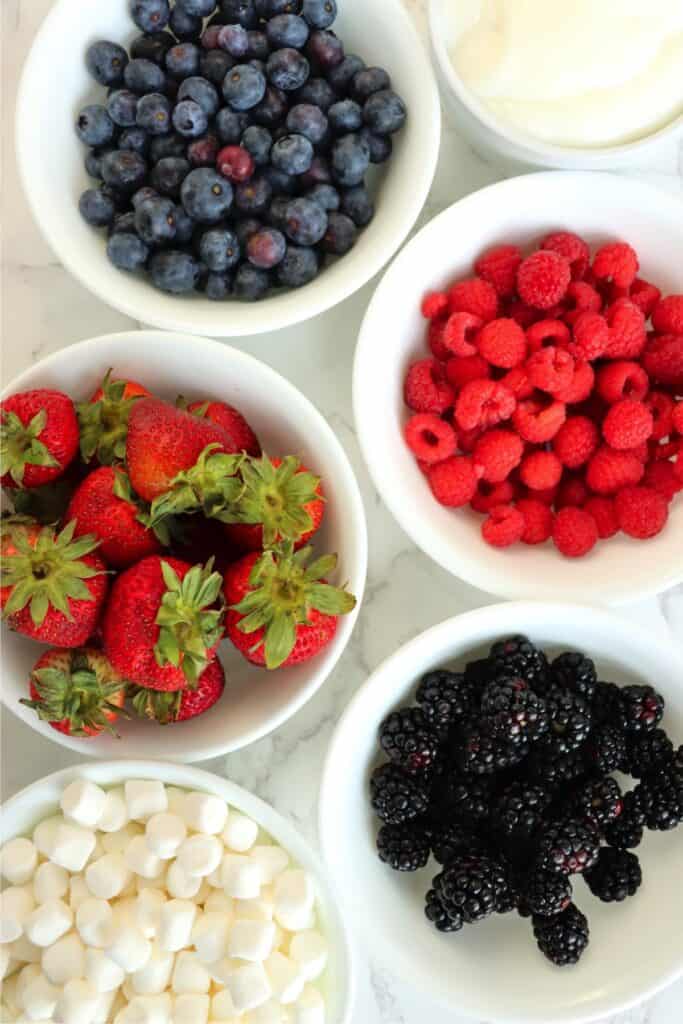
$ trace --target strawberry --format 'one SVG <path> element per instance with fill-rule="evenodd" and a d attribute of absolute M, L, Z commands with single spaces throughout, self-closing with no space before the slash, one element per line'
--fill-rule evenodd
<path fill-rule="evenodd" d="M 140 521 L 140 510 L 134 501 L 127 474 L 121 469 L 108 466 L 103 466 L 90 473 L 74 494 L 66 513 L 66 521 L 74 520 L 76 524 L 74 536 L 93 535 L 100 541 L 99 553 L 109 565 L 119 569 L 128 567 L 138 561 L 161 550 L 161 545 L 154 533 Z"/>
<path fill-rule="evenodd" d="M 113 732 L 112 725 L 120 713 L 126 697 L 126 682 L 115 670 L 102 652 L 93 648 L 65 649 L 54 648 L 44 653 L 34 667 L 30 679 L 30 699 L 22 699 L 21 703 L 34 709 L 41 720 L 46 721 L 56 730 L 67 735 L 93 737 L 104 731 Z"/>
<path fill-rule="evenodd" d="M 129 689 L 129 695 L 132 699 L 133 706 L 138 715 L 155 721 L 162 725 L 186 721 L 204 714 L 217 703 L 225 690 L 225 674 L 220 661 L 216 658 L 200 675 L 195 689 L 188 689 L 172 692 L 160 692 L 135 686 Z"/>
<path fill-rule="evenodd" d="M 114 666 L 131 681 L 147 688 L 164 691 L 174 691 L 196 686 L 200 675 L 216 655 L 216 650 L 223 633 L 223 606 L 219 599 L 222 580 L 220 574 L 212 571 L 212 563 L 196 566 L 171 557 L 150 556 L 127 570 L 116 580 L 103 618 L 102 629 L 105 651 Z"/>
<path fill-rule="evenodd" d="M 142 397 L 150 396 L 150 392 L 137 382 L 124 379 L 111 379 L 111 368 L 105 376 L 101 385 L 87 402 L 78 403 L 77 410 L 80 432 L 80 447 L 82 459 L 88 464 L 94 457 L 101 465 L 110 465 L 125 458 L 127 433 L 129 416 L 134 403 Z"/>
<path fill-rule="evenodd" d="M 225 576 L 224 593 L 229 606 L 226 618 L 227 636 L 248 661 L 272 669 L 298 664 L 316 655 L 330 643 L 335 635 L 339 616 L 348 613 L 356 606 L 354 595 L 326 583 L 325 577 L 336 568 L 337 555 L 326 555 L 307 565 L 311 554 L 311 547 L 294 552 L 290 542 L 279 549 L 247 555 L 229 568 Z"/>
<path fill-rule="evenodd" d="M 233 446 L 231 450 L 237 452 L 243 451 L 250 455 L 258 457 L 261 453 L 261 449 L 258 439 L 247 421 L 239 411 L 225 402 L 215 401 L 206 401 L 204 402 L 193 402 L 187 406 L 187 411 L 199 417 L 207 420 L 219 426 L 230 436 Z"/>
<path fill-rule="evenodd" d="M 38 389 L 16 394 L 0 402 L 0 472 L 2 485 L 10 488 L 37 487 L 59 478 L 74 459 L 78 451 L 78 424 L 73 403 L 67 395 L 51 389 Z"/>
<path fill-rule="evenodd" d="M 95 537 L 87 535 L 74 540 L 75 523 L 69 523 L 59 534 L 52 528 L 10 519 L 3 523 L 0 551 L 3 557 L 0 603 L 10 628 L 44 643 L 68 648 L 82 646 L 95 630 L 108 588 L 106 565 L 94 551 L 99 544 Z"/>

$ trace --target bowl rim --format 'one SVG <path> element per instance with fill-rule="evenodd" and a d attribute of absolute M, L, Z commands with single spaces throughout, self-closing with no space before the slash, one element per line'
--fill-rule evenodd
<path fill-rule="evenodd" d="M 302 289 L 295 289 L 254 304 L 233 302 L 215 303 L 215 322 L 203 324 L 199 330 L 217 337 L 248 337 L 293 326 L 335 307 L 367 284 L 386 264 L 401 246 L 413 227 L 428 197 L 437 168 L 440 149 L 441 127 L 440 95 L 433 68 L 426 48 L 419 36 L 413 19 L 401 0 L 381 0 L 383 6 L 391 7 L 390 18 L 401 23 L 401 31 L 412 43 L 414 70 L 424 97 L 424 109 L 417 114 L 422 121 L 427 145 L 410 189 L 389 225 L 389 242 L 373 245 L 367 258 L 331 283 L 324 273 Z M 63 10 L 80 0 L 56 0 L 35 36 L 21 72 L 14 112 L 14 140 L 20 181 L 34 220 L 46 242 L 62 264 L 80 284 L 110 307 L 135 320 L 166 330 L 193 333 L 192 299 L 179 298 L 177 314 L 155 311 L 153 302 L 127 301 L 124 274 L 111 268 L 112 274 L 118 273 L 122 283 L 114 300 L 109 288 L 91 282 L 86 262 L 78 256 L 78 250 L 63 251 L 61 237 L 43 211 L 33 192 L 30 153 L 35 141 L 30 125 L 28 94 L 40 69 L 38 58 L 41 42 L 49 36 L 54 37 Z"/>
<path fill-rule="evenodd" d="M 372 375 L 366 370 L 365 363 L 376 344 L 372 328 L 378 311 L 392 294 L 394 271 L 410 260 L 413 248 L 440 230 L 442 224 L 472 206 L 485 205 L 488 196 L 494 191 L 500 194 L 508 193 L 507 202 L 513 208 L 519 201 L 514 194 L 519 191 L 538 191 L 561 184 L 573 184 L 577 191 L 589 191 L 592 183 L 609 184 L 611 190 L 622 190 L 633 201 L 638 198 L 649 207 L 665 208 L 670 216 L 680 217 L 680 199 L 650 184 L 605 171 L 573 170 L 546 170 L 499 180 L 456 201 L 431 220 L 404 245 L 383 274 L 368 304 L 359 331 L 352 373 L 353 410 L 357 436 L 363 457 L 373 482 L 387 508 L 406 534 L 430 559 L 455 576 L 493 595 L 510 600 L 524 599 L 527 595 L 520 592 L 511 574 L 506 574 L 504 563 L 498 571 L 481 566 L 476 556 L 463 559 L 462 548 L 456 548 L 460 558 L 458 571 L 443 562 L 439 544 L 431 533 L 425 534 L 413 512 L 412 503 L 399 496 L 387 481 L 387 465 L 380 446 L 375 444 L 373 432 L 365 429 L 366 414 L 373 400 Z M 683 566 L 673 562 L 659 579 L 634 590 L 615 584 L 609 584 L 593 599 L 614 606 L 653 596 L 683 581 Z"/>
<path fill-rule="evenodd" d="M 436 58 L 438 67 L 450 90 L 475 119 L 497 138 L 542 160 L 547 164 L 561 166 L 564 160 L 570 159 L 581 163 L 586 169 L 604 167 L 612 161 L 617 162 L 635 157 L 669 139 L 683 138 L 683 112 L 656 130 L 629 142 L 591 147 L 583 146 L 567 146 L 542 141 L 522 131 L 516 129 L 491 113 L 472 91 L 467 87 L 455 68 L 448 54 L 444 38 L 439 29 L 445 0 L 428 0 L 428 25 L 432 51 Z"/>
<path fill-rule="evenodd" d="M 532 634 L 536 622 L 548 618 L 558 622 L 579 620 L 591 625 L 603 624 L 606 636 L 615 631 L 617 636 L 626 627 L 637 646 L 650 647 L 657 642 L 645 627 L 603 608 L 566 602 L 532 601 L 506 601 L 479 607 L 444 620 L 415 635 L 386 657 L 366 678 L 347 705 L 338 721 L 328 746 L 321 778 L 318 808 L 318 833 L 322 858 L 343 905 L 346 899 L 345 888 L 334 867 L 335 830 L 339 824 L 334 798 L 338 764 L 348 761 L 348 739 L 346 733 L 357 718 L 371 691 L 380 690 L 386 695 L 387 711 L 396 700 L 394 687 L 386 684 L 394 672 L 400 676 L 402 663 L 414 653 L 440 646 L 444 635 L 462 643 L 479 625 L 491 620 L 492 631 L 515 632 L 523 623 L 525 632 Z M 544 1009 L 521 1017 L 504 1013 L 486 1014 L 487 1020 L 500 1024 L 589 1024 L 628 1010 L 653 997 L 683 977 L 683 952 L 678 965 L 637 995 L 606 1009 L 587 1013 L 566 1014 L 556 1017 Z M 386 959 L 386 966 L 413 984 L 414 992 L 422 991 L 410 981 L 412 973 L 410 954 L 394 948 Z M 367 913 L 361 940 L 374 950 L 383 949 L 383 934 L 372 913 Z M 437 1004 L 469 1019 L 481 1020 L 481 1009 L 457 1007 L 448 1002 L 442 991 L 430 996 Z M 683 679 L 683 656 L 671 639 L 669 645 L 672 662 L 677 665 Z"/>
<path fill-rule="evenodd" d="M 5 824 L 7 812 L 31 802 L 36 792 L 47 787 L 59 787 L 83 776 L 100 785 L 110 787 L 132 778 L 159 779 L 166 785 L 176 785 L 180 788 L 198 790 L 219 795 L 229 804 L 249 816 L 287 851 L 301 867 L 313 874 L 325 900 L 325 910 L 332 933 L 325 936 L 338 948 L 340 963 L 346 982 L 340 1017 L 332 1024 L 350 1024 L 357 993 L 357 954 L 329 874 L 318 853 L 289 820 L 272 806 L 248 790 L 231 781 L 204 769 L 157 760 L 135 759 L 119 759 L 72 765 L 38 779 L 24 787 L 0 805 L 0 843 L 14 837 L 7 832 Z M 113 775 L 115 780 L 105 781 Z"/>
<path fill-rule="evenodd" d="M 346 649 L 353 633 L 362 607 L 368 569 L 368 532 L 364 506 L 357 480 L 347 453 L 326 419 L 310 399 L 285 377 L 253 355 L 219 341 L 198 336 L 143 329 L 117 333 L 86 339 L 55 351 L 25 369 L 0 391 L 0 399 L 22 388 L 26 380 L 37 371 L 53 368 L 66 358 L 72 358 L 84 366 L 92 365 L 100 345 L 136 342 L 142 333 L 166 345 L 184 345 L 199 358 L 201 349 L 223 355 L 244 366 L 257 367 L 267 387 L 268 380 L 275 381 L 291 395 L 296 406 L 305 406 L 317 420 L 319 432 L 325 436 L 334 454 L 337 470 L 345 479 L 344 488 L 349 504 L 350 516 L 357 550 L 353 565 L 347 576 L 354 581 L 356 607 L 340 624 L 346 631 L 346 637 L 326 669 L 317 668 L 308 684 L 265 724 L 247 731 L 238 744 L 217 744 L 207 748 L 194 748 L 177 758 L 187 764 L 204 761 L 245 748 L 269 735 L 296 715 L 326 683 Z M 95 760 L 102 760 L 97 751 L 81 739 L 64 735 L 45 724 L 45 731 L 38 728 L 38 718 L 19 718 L 45 738 Z M 6 688 L 0 686 L 0 701 L 10 713 L 18 717 L 16 710 L 6 697 Z"/>

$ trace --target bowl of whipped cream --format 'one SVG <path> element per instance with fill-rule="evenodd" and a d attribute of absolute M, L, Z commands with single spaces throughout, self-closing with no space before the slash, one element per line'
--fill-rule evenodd
<path fill-rule="evenodd" d="M 589 0 L 473 0 L 429 0 L 431 42 L 446 111 L 457 129 L 486 157 L 500 160 L 514 167 L 552 167 L 566 169 L 611 169 L 669 158 L 674 161 L 677 146 L 683 142 L 683 5 L 680 0 L 603 0 L 598 5 Z"/>

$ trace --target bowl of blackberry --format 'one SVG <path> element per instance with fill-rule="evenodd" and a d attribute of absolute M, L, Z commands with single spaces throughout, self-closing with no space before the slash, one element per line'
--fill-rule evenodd
<path fill-rule="evenodd" d="M 339 302 L 375 274 L 404 240 L 426 197 L 435 170 L 439 139 L 438 95 L 427 57 L 399 0 L 361 4 L 359 0 L 342 0 L 337 22 L 337 0 L 123 0 L 84 8 L 77 0 L 58 0 L 39 32 L 25 67 L 17 107 L 17 151 L 24 187 L 37 222 L 68 269 L 101 298 L 139 320 L 161 327 L 221 336 L 254 334 L 303 320 Z M 59 65 L 49 58 L 55 36 L 63 43 Z"/>
<path fill-rule="evenodd" d="M 656 637 L 624 625 L 608 613 L 573 605 L 518 604 L 494 605 L 440 624 L 407 644 L 377 670 L 345 713 L 331 746 L 321 794 L 321 836 L 326 857 L 353 911 L 362 907 L 374 948 L 387 952 L 395 969 L 453 1011 L 492 1021 L 589 1021 L 631 1006 L 673 981 L 683 970 L 680 934 L 683 821 L 683 662 Z M 341 758 L 348 766 L 351 737 L 356 756 L 340 781 Z"/>

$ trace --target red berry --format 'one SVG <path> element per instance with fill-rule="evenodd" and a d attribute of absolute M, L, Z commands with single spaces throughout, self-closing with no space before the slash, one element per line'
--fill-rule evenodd
<path fill-rule="evenodd" d="M 556 485 L 555 487 L 539 490 L 526 490 L 525 497 L 542 502 L 544 504 L 549 508 L 553 506 L 555 502 L 559 488 Z"/>
<path fill-rule="evenodd" d="M 683 392 L 683 335 L 665 334 L 654 338 L 648 343 L 643 356 L 643 366 L 652 379 L 657 381 L 679 393 Z"/>
<path fill-rule="evenodd" d="M 672 412 L 672 427 L 678 434 L 683 436 L 683 401 L 679 401 L 676 405 Z"/>
<path fill-rule="evenodd" d="M 522 326 L 525 330 L 540 319 L 544 318 L 542 313 L 519 300 L 515 300 L 509 304 L 507 311 L 508 317 L 514 320 Z"/>
<path fill-rule="evenodd" d="M 634 281 L 629 293 L 629 297 L 634 304 L 641 310 L 646 318 L 650 317 L 661 298 L 661 291 L 654 285 L 637 277 Z"/>
<path fill-rule="evenodd" d="M 527 329 L 526 334 L 529 352 L 534 353 L 548 344 L 561 348 L 566 348 L 571 340 L 571 333 L 567 325 L 560 320 L 543 319 L 533 324 Z"/>
<path fill-rule="evenodd" d="M 626 450 L 635 448 L 651 436 L 653 429 L 653 415 L 644 403 L 629 399 L 624 399 L 611 406 L 602 426 L 602 432 L 605 439 L 612 448 L 619 450 Z"/>
<path fill-rule="evenodd" d="M 519 366 L 510 370 L 500 379 L 500 383 L 506 386 L 518 400 L 530 397 L 534 392 L 534 388 L 529 379 L 526 370 L 523 366 Z"/>
<path fill-rule="evenodd" d="M 563 469 L 562 464 L 556 455 L 552 452 L 540 450 L 527 455 L 523 458 L 520 468 L 520 479 L 530 490 L 543 490 L 554 487 L 558 484 L 561 478 Z"/>
<path fill-rule="evenodd" d="M 619 288 L 629 289 L 634 282 L 639 266 L 637 255 L 634 249 L 623 241 L 602 246 L 596 253 L 593 260 L 592 271 L 595 278 L 599 281 L 613 282 Z"/>
<path fill-rule="evenodd" d="M 589 553 L 598 541 L 598 532 L 596 523 L 592 516 L 583 509 L 575 507 L 565 507 L 556 514 L 553 526 L 553 541 L 558 550 L 566 557 L 581 557 Z"/>
<path fill-rule="evenodd" d="M 255 165 L 252 157 L 248 150 L 240 146 L 232 145 L 225 147 L 219 151 L 216 162 L 218 172 L 233 183 L 240 183 L 249 179 L 253 174 Z"/>
<path fill-rule="evenodd" d="M 187 150 L 187 160 L 195 167 L 202 167 L 215 166 L 220 148 L 219 140 L 214 135 L 208 135 L 189 143 Z"/>
<path fill-rule="evenodd" d="M 522 542 L 529 545 L 534 545 L 542 543 L 549 539 L 552 534 L 553 522 L 553 514 L 549 506 L 541 501 L 531 498 L 524 498 L 517 501 L 517 508 L 522 514 L 524 518 L 524 530 L 521 537 Z"/>
<path fill-rule="evenodd" d="M 477 442 L 482 435 L 482 430 L 479 428 L 475 428 L 471 430 L 464 430 L 460 429 L 458 432 L 458 446 L 461 452 L 472 453 Z"/>
<path fill-rule="evenodd" d="M 446 322 L 443 333 L 443 342 L 449 355 L 470 356 L 477 353 L 477 347 L 474 340 L 483 324 L 482 319 L 469 313 L 452 313 Z"/>
<path fill-rule="evenodd" d="M 482 513 L 487 513 L 496 506 L 509 504 L 515 497 L 515 487 L 509 479 L 497 484 L 492 484 L 480 479 L 477 490 L 470 503 L 471 507 L 476 511 Z"/>
<path fill-rule="evenodd" d="M 673 420 L 674 414 L 674 401 L 669 395 L 659 391 L 652 391 L 644 401 L 645 406 L 649 409 L 653 417 L 653 427 L 651 439 L 658 441 L 669 436 L 674 428 Z"/>
<path fill-rule="evenodd" d="M 406 442 L 415 456 L 424 462 L 430 464 L 444 460 L 455 453 L 457 445 L 456 435 L 451 425 L 438 416 L 428 413 L 414 415 L 404 427 L 404 434 Z"/>
<path fill-rule="evenodd" d="M 491 375 L 490 365 L 477 353 L 476 355 L 461 357 L 451 357 L 446 364 L 446 375 L 449 382 L 456 391 L 460 389 L 470 381 L 488 379 Z"/>
<path fill-rule="evenodd" d="M 516 274 L 523 257 L 520 249 L 514 245 L 500 245 L 485 252 L 477 261 L 475 265 L 475 270 L 479 277 L 491 284 L 500 297 L 508 297 L 514 294 L 516 287 Z"/>
<path fill-rule="evenodd" d="M 640 482 L 644 473 L 644 467 L 642 461 L 633 453 L 626 451 L 617 451 L 604 445 L 590 458 L 586 474 L 586 481 L 590 489 L 597 494 L 605 495 L 614 494 L 625 486 L 634 485 Z"/>
<path fill-rule="evenodd" d="M 546 443 L 554 437 L 560 429 L 566 418 L 566 404 L 557 401 L 545 402 L 533 399 L 527 399 L 519 402 L 512 416 L 513 425 L 523 439 L 531 443 Z"/>
<path fill-rule="evenodd" d="M 573 324 L 573 342 L 569 347 L 569 351 L 574 357 L 592 361 L 603 355 L 610 342 L 610 336 L 608 324 L 604 317 L 597 313 L 585 312 L 579 315 Z"/>
<path fill-rule="evenodd" d="M 504 505 L 493 508 L 482 525 L 481 530 L 483 538 L 487 543 L 494 547 L 503 548 L 510 546 L 521 540 L 525 529 L 525 518 L 520 510 L 511 505 Z"/>
<path fill-rule="evenodd" d="M 648 487 L 626 486 L 618 492 L 614 501 L 617 520 L 624 533 L 636 539 L 648 539 L 658 534 L 665 526 L 668 516 L 668 506 L 666 498 L 660 493 Z"/>
<path fill-rule="evenodd" d="M 613 499 L 595 496 L 588 499 L 584 506 L 584 510 L 590 514 L 595 521 L 600 539 L 607 539 L 619 532 L 619 527 L 616 517 Z"/>
<path fill-rule="evenodd" d="M 647 338 L 644 313 L 629 299 L 622 298 L 610 305 L 605 314 L 609 327 L 609 341 L 604 353 L 607 358 L 614 359 L 635 359 L 641 354 L 645 346 Z"/>
<path fill-rule="evenodd" d="M 601 397 L 610 404 L 626 398 L 641 400 L 646 397 L 649 387 L 649 378 L 643 369 L 638 363 L 631 361 L 618 361 L 602 366 L 598 371 L 596 381 L 596 388 Z"/>
<path fill-rule="evenodd" d="M 548 310 L 564 298 L 571 279 L 571 270 L 568 261 L 562 256 L 550 250 L 540 250 L 523 261 L 519 268 L 517 275 L 518 294 L 525 303 L 537 309 Z"/>
<path fill-rule="evenodd" d="M 450 312 L 466 312 L 478 317 L 485 323 L 496 318 L 498 311 L 498 297 L 492 285 L 478 277 L 458 282 L 449 289 L 448 296 Z"/>
<path fill-rule="evenodd" d="M 602 298 L 595 288 L 591 285 L 584 281 L 572 281 L 568 287 L 566 299 L 569 303 L 569 308 L 565 315 L 565 319 L 568 324 L 572 325 L 583 312 L 600 313 L 603 304 Z"/>
<path fill-rule="evenodd" d="M 424 297 L 421 304 L 421 312 L 423 317 L 430 320 L 445 314 L 448 309 L 448 298 L 446 294 L 442 292 L 429 292 Z"/>
<path fill-rule="evenodd" d="M 680 480 L 676 474 L 675 467 L 671 461 L 652 461 L 646 465 L 642 483 L 663 495 L 667 501 L 671 501 L 679 491 L 683 490 L 683 480 Z"/>
<path fill-rule="evenodd" d="M 559 389 L 554 395 L 555 399 L 569 405 L 577 404 L 588 399 L 594 388 L 595 375 L 592 365 L 586 361 L 578 360 L 575 364 L 572 380 L 566 388 Z"/>
<path fill-rule="evenodd" d="M 541 243 L 541 249 L 555 252 L 566 259 L 570 266 L 573 280 L 580 280 L 584 275 L 590 263 L 590 250 L 585 241 L 575 234 L 568 232 L 555 232 L 545 237 Z"/>
<path fill-rule="evenodd" d="M 430 486 L 435 497 L 441 504 L 450 507 L 459 507 L 467 504 L 472 498 L 476 491 L 478 479 L 472 460 L 461 456 L 453 456 L 431 467 L 428 471 L 427 475 Z"/>
<path fill-rule="evenodd" d="M 683 335 L 683 295 L 672 295 L 665 298 L 656 304 L 652 312 L 652 323 L 655 330 L 660 333 L 665 334 Z"/>
<path fill-rule="evenodd" d="M 427 340 L 430 349 L 435 358 L 445 362 L 450 358 L 451 354 L 449 350 L 446 346 L 443 339 L 446 322 L 445 318 L 440 317 L 434 319 L 430 322 L 427 334 Z"/>
<path fill-rule="evenodd" d="M 515 409 L 516 401 L 511 392 L 502 384 L 489 380 L 476 380 L 464 385 L 458 397 L 455 408 L 455 417 L 459 426 L 465 430 L 469 430 L 479 427 L 486 428 L 494 426 L 510 417 Z"/>
<path fill-rule="evenodd" d="M 577 469 L 588 461 L 597 449 L 600 440 L 598 429 L 590 418 L 583 416 L 574 416 L 567 419 L 557 433 L 553 440 L 553 450 L 563 465 L 570 469 Z"/>
<path fill-rule="evenodd" d="M 440 414 L 453 405 L 455 397 L 452 388 L 446 379 L 441 364 L 435 360 L 427 358 L 419 361 L 411 365 L 406 376 L 404 386 L 404 396 L 406 404 L 415 412 L 429 412 Z"/>
<path fill-rule="evenodd" d="M 683 442 L 681 442 L 673 463 L 675 473 L 679 480 L 683 483 Z"/>
<path fill-rule="evenodd" d="M 555 505 L 558 510 L 564 507 L 583 507 L 589 495 L 588 490 L 582 478 L 575 476 L 565 476 L 558 487 L 557 494 L 555 500 Z"/>
<path fill-rule="evenodd" d="M 521 462 L 524 446 L 520 437 L 508 430 L 496 429 L 487 432 L 478 439 L 474 448 L 474 462 L 482 471 L 482 478 L 491 483 L 499 483 L 505 480 L 516 466 Z"/>
<path fill-rule="evenodd" d="M 523 363 L 527 352 L 527 343 L 524 331 L 513 319 L 501 318 L 492 321 L 485 325 L 478 334 L 477 343 L 479 352 L 491 365 L 506 369 L 510 369 Z"/>
<path fill-rule="evenodd" d="M 553 346 L 549 346 L 536 352 L 527 360 L 526 367 L 529 379 L 534 386 L 551 394 L 556 394 L 568 388 L 574 376 L 575 360 L 569 353 Z"/>

